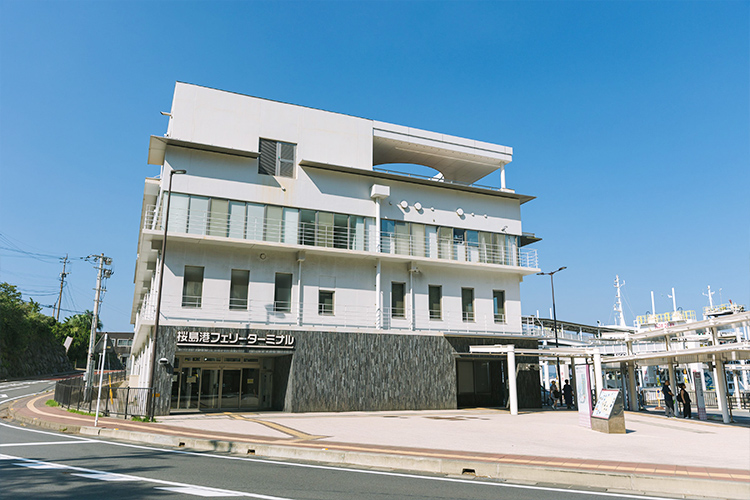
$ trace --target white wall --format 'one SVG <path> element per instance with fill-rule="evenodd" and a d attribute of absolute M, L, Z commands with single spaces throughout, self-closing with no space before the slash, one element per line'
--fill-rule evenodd
<path fill-rule="evenodd" d="M 372 121 L 351 116 L 277 102 L 178 82 L 175 89 L 168 132 L 171 138 L 241 150 L 258 152 L 260 138 L 298 144 L 298 159 L 372 170 Z"/>

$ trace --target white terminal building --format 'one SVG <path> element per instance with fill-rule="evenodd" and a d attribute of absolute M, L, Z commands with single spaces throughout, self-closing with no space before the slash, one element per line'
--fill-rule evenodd
<path fill-rule="evenodd" d="M 156 415 L 178 410 L 258 410 L 309 411 L 429 409 L 508 404 L 508 361 L 470 352 L 469 346 L 508 344 L 533 350 L 539 339 L 522 327 L 520 285 L 525 276 L 539 272 L 536 250 L 527 247 L 538 239 L 522 230 L 521 205 L 533 199 L 506 187 L 505 167 L 513 159 L 510 147 L 177 82 L 166 135 L 151 137 L 147 163 L 161 167 L 161 176 L 145 180 L 135 279 L 131 387 L 154 387 Z M 519 358 L 518 402 L 523 408 L 541 405 L 536 358 Z M 388 171 L 389 164 L 417 164 L 435 169 L 433 178 Z M 476 182 L 499 170 L 501 186 L 487 187 Z M 166 248 L 162 255 L 167 203 L 169 207 Z M 159 308 L 160 270 L 164 267 Z"/>

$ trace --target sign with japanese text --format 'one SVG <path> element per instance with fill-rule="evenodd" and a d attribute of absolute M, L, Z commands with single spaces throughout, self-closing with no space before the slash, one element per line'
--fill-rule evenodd
<path fill-rule="evenodd" d="M 596 404 L 591 416 L 595 418 L 599 418 L 608 419 L 617 414 L 623 411 L 622 405 L 620 401 L 617 400 L 620 393 L 619 389 L 609 390 L 611 389 L 605 389 L 600 391 Z"/>
<path fill-rule="evenodd" d="M 177 345 L 184 346 L 240 347 L 260 348 L 293 349 L 295 346 L 295 337 L 291 335 L 282 333 L 267 333 L 263 334 L 251 333 L 202 331 L 180 330 L 177 333 Z"/>

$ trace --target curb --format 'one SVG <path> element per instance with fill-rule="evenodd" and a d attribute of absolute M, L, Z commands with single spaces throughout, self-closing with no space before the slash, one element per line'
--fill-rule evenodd
<path fill-rule="evenodd" d="M 682 497 L 720 498 L 730 500 L 744 500 L 750 497 L 750 483 L 715 479 L 642 475 L 627 473 L 588 471 L 559 468 L 545 468 L 472 459 L 408 456 L 386 453 L 340 450 L 324 448 L 312 449 L 286 445 L 204 439 L 126 430 L 62 424 L 24 416 L 8 409 L 11 419 L 25 424 L 71 434 L 112 439 L 133 443 L 163 446 L 186 451 L 227 453 L 239 456 L 250 456 L 270 459 L 295 460 L 339 465 L 393 469 L 412 472 L 495 479 L 510 482 L 530 484 L 583 487 L 619 493 L 676 495 Z"/>

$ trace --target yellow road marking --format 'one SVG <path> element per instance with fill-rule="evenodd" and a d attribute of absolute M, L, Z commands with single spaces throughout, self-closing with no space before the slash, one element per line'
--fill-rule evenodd
<path fill-rule="evenodd" d="M 225 414 L 234 419 L 256 423 L 265 426 L 303 441 L 317 440 L 329 436 L 316 435 L 312 435 L 275 422 L 252 418 L 250 418 L 240 415 L 227 412 Z"/>

